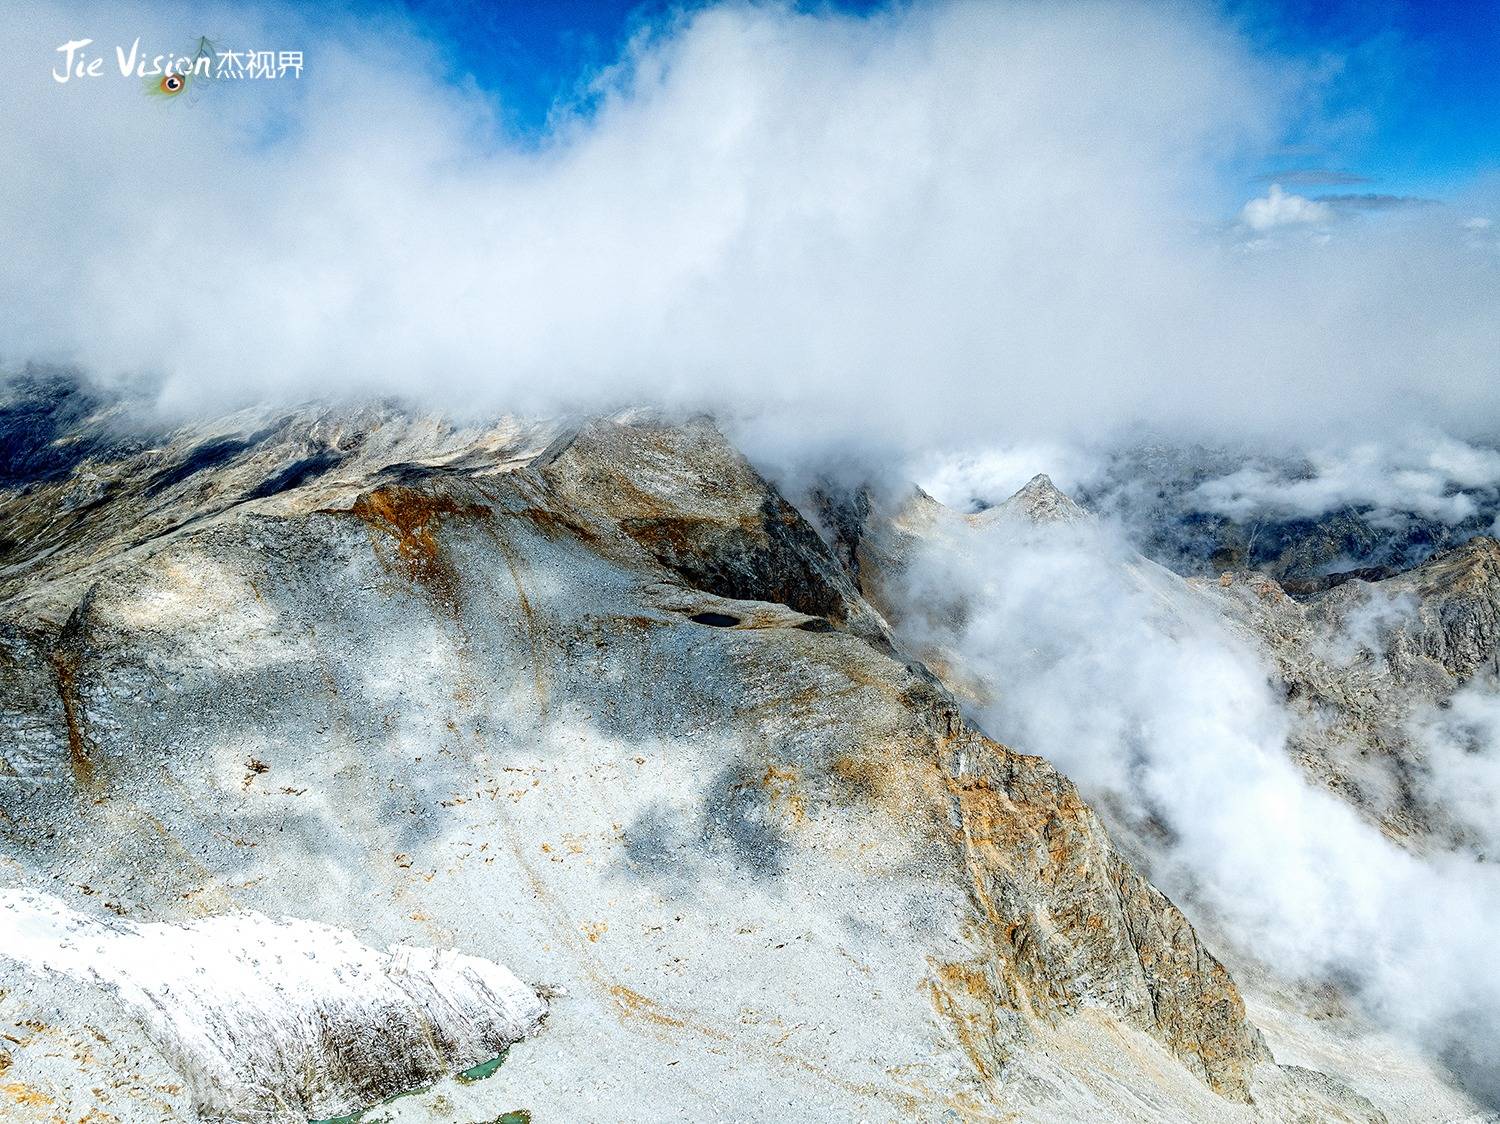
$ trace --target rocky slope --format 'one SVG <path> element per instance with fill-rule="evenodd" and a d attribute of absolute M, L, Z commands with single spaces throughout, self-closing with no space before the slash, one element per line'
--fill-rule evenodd
<path fill-rule="evenodd" d="M 40 910 L 100 936 L 96 958 L 125 942 L 183 949 L 205 934 L 333 926 L 369 981 L 365 1002 L 340 1001 L 336 1033 L 303 1033 L 331 1004 L 287 993 L 273 958 L 240 953 L 207 981 L 195 961 L 89 970 L 89 949 L 20 955 L 0 937 L 0 1016 L 7 1039 L 0 1094 L 10 1118 L 297 1120 L 342 1113 L 473 1066 L 516 1039 L 497 1075 L 392 1104 L 406 1118 L 488 1120 L 523 1106 L 536 1121 L 704 1119 L 1375 1120 L 1380 1112 L 1336 1080 L 1271 1060 L 1233 980 L 1178 909 L 1139 875 L 1071 784 L 1044 761 L 993 742 L 969 723 L 941 679 L 899 651 L 847 562 L 709 425 L 629 416 L 577 424 L 510 421 L 465 429 L 388 406 L 249 413 L 163 432 L 46 384 L 22 387 L 6 409 L 0 609 L 0 872 Z M 458 949 L 469 981 L 422 987 L 407 1007 L 380 998 L 383 945 L 402 963 L 453 963 L 412 948 Z M 260 1025 L 255 1097 L 232 1097 L 224 1070 L 242 1025 Z M 198 1010 L 188 1035 L 150 1012 L 180 1001 Z M 361 977 L 336 973 L 341 994 L 362 993 Z M 391 1031 L 429 1045 L 391 1049 Z"/>
<path fill-rule="evenodd" d="M 1424 750 L 1412 720 L 1445 707 L 1466 684 L 1500 680 L 1500 542 L 1478 534 L 1408 570 L 1383 578 L 1351 576 L 1320 592 L 1294 597 L 1274 577 L 1260 571 L 1226 570 L 1213 579 L 1177 575 L 1140 557 L 1125 561 L 1142 584 L 1158 588 L 1167 601 L 1205 605 L 1268 656 L 1292 715 L 1291 749 L 1306 771 L 1396 837 L 1417 845 L 1430 837 L 1447 844 L 1463 841 L 1463 831 L 1423 787 Z M 981 529 L 1017 519 L 1040 524 L 1084 521 L 1093 517 L 1040 475 L 1009 499 L 972 516 L 955 513 L 920 492 L 872 506 L 868 494 L 823 503 L 836 523 L 841 518 L 850 555 L 866 593 L 890 615 L 902 612 L 900 583 L 891 581 L 925 544 L 953 542 L 961 528 Z M 925 655 L 945 667 L 945 678 L 969 698 L 983 693 L 952 654 L 930 649 Z"/>

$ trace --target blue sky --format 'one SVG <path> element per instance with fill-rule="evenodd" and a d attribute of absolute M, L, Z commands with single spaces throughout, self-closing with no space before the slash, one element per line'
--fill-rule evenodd
<path fill-rule="evenodd" d="M 392 11 L 405 14 L 449 47 L 455 68 L 498 96 L 511 126 L 523 133 L 534 133 L 544 127 L 548 111 L 558 99 L 566 100 L 582 78 L 617 58 L 623 44 L 641 24 L 660 20 L 686 5 L 677 0 L 356 0 L 355 8 L 375 12 Z M 801 7 L 862 13 L 882 6 L 879 0 L 830 0 Z"/>
<path fill-rule="evenodd" d="M 1370 132 L 1328 158 L 1344 170 L 1370 177 L 1374 184 L 1364 189 L 1444 196 L 1477 174 L 1500 167 L 1500 0 L 1368 0 L 1309 3 L 1304 0 L 1282 0 L 1260 7 L 1258 14 L 1276 47 L 1310 58 L 1325 52 L 1344 58 L 1344 72 L 1334 89 L 1347 107 L 1363 107 L 1370 116 Z"/>
<path fill-rule="evenodd" d="M 1357 123 L 1333 148 L 1320 144 L 1268 154 L 1259 175 L 1329 170 L 1346 178 L 1319 184 L 1309 175 L 1298 185 L 1305 193 L 1449 197 L 1477 175 L 1500 167 L 1500 0 L 1252 0 L 1227 6 L 1266 50 L 1335 69 L 1328 90 L 1332 105 Z M 495 96 L 510 127 L 524 135 L 542 132 L 551 105 L 569 99 L 581 79 L 614 59 L 631 31 L 672 11 L 670 0 L 356 0 L 356 11 L 404 13 L 449 48 L 456 76 L 470 76 Z M 815 5 L 859 13 L 881 6 L 868 0 L 842 0 Z"/>

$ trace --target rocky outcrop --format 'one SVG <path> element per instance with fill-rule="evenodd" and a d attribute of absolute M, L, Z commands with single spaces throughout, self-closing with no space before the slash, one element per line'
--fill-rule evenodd
<path fill-rule="evenodd" d="M 1108 845 L 1105 830 L 1068 781 L 1039 758 L 1021 756 L 972 736 L 964 749 L 954 749 L 947 778 L 956 802 L 975 902 L 986 923 L 982 931 L 996 954 L 983 968 L 987 997 L 1003 1007 L 1051 1017 L 1087 1006 L 1101 1007 L 1155 1036 L 1216 1091 L 1232 1099 L 1248 1100 L 1252 1068 L 1258 1060 L 1269 1060 L 1246 1021 L 1244 1004 L 1227 971 L 1204 947 L 1184 916 Z"/>
<path fill-rule="evenodd" d="M 1415 684 L 1429 680 L 1431 664 L 1441 668 L 1451 683 L 1434 683 L 1440 692 L 1444 687 L 1460 685 L 1479 675 L 1500 676 L 1500 541 L 1481 535 L 1456 548 L 1438 554 L 1419 567 L 1377 584 L 1372 592 L 1396 603 L 1406 598 L 1415 610 L 1387 632 L 1385 656 L 1397 678 Z M 1338 619 L 1358 610 L 1362 593 L 1355 588 L 1317 608 L 1321 615 Z"/>
<path fill-rule="evenodd" d="M 559 440 L 522 475 L 538 478 L 537 511 L 563 515 L 607 551 L 609 535 L 622 533 L 689 586 L 723 598 L 776 603 L 874 639 L 883 637 L 882 624 L 860 597 L 852 578 L 799 512 L 760 477 L 707 421 L 675 426 L 645 419 L 629 426 L 596 422 Z"/>

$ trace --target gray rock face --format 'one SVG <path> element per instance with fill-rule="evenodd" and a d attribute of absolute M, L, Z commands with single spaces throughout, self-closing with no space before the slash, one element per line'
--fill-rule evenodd
<path fill-rule="evenodd" d="M 562 990 L 545 1031 L 510 1051 L 496 1104 L 566 1119 L 784 1118 L 987 1118 L 1018 1111 L 1031 1118 L 1252 1119 L 1255 1088 L 1293 1113 L 1325 1100 L 1268 1064 L 1235 985 L 1180 912 L 1132 869 L 1070 783 L 1044 762 L 985 739 L 928 671 L 893 654 L 883 620 L 818 533 L 708 425 L 614 420 L 575 428 L 512 422 L 468 431 L 382 409 L 229 419 L 12 488 L 0 501 L 10 521 L 0 640 L 0 838 L 8 882 L 47 886 L 73 908 L 174 925 L 249 910 L 349 928 L 364 942 L 454 946 Z M 238 1110 L 204 1097 L 147 1109 L 128 1088 L 81 1094 L 95 1061 L 16 1049 L 10 1097 L 70 1113 L 96 1107 L 124 1119 L 295 1119 L 311 1101 L 290 1066 L 275 1110 Z M 167 1072 L 192 1067 L 155 1027 L 114 1014 L 115 1035 L 146 1034 Z M 374 1050 L 361 1095 L 396 1092 L 414 1079 Z M 107 482 L 86 520 L 57 514 L 85 476 Z M 1 1016 L 43 1022 L 21 990 L 9 992 Z"/>
<path fill-rule="evenodd" d="M 1352 580 L 1302 602 L 1291 597 L 1268 576 L 1228 573 L 1214 583 L 1195 582 L 1195 588 L 1264 648 L 1273 660 L 1291 709 L 1300 718 L 1293 731 L 1294 750 L 1307 771 L 1379 823 L 1388 834 L 1418 843 L 1429 837 L 1459 843 L 1463 835 L 1442 806 L 1423 792 L 1424 748 L 1413 736 L 1411 714 L 1445 705 L 1465 683 L 1496 676 L 1500 639 L 1500 543 L 1479 536 L 1404 573 L 1378 581 Z"/>
<path fill-rule="evenodd" d="M 1461 546 L 1440 554 L 1413 570 L 1376 584 L 1376 588 L 1389 599 L 1409 598 L 1416 604 L 1415 616 L 1390 632 L 1386 655 L 1396 676 L 1414 684 L 1428 678 L 1430 665 L 1437 664 L 1457 686 L 1479 675 L 1500 675 L 1500 555 L 1500 542 L 1482 535 Z M 1330 598 L 1331 605 L 1342 606 L 1343 598 Z M 1357 599 L 1358 592 L 1348 591 L 1344 597 Z"/>

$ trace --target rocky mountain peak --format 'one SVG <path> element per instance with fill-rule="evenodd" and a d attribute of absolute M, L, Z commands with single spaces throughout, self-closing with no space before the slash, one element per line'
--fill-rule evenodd
<path fill-rule="evenodd" d="M 1056 486 L 1048 475 L 1043 473 L 1035 476 L 1018 491 L 998 505 L 969 518 L 980 525 L 1010 518 L 1020 518 L 1039 524 L 1077 522 L 1088 518 L 1088 514 Z"/>

